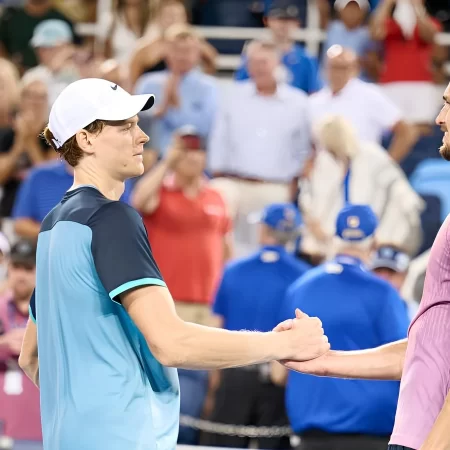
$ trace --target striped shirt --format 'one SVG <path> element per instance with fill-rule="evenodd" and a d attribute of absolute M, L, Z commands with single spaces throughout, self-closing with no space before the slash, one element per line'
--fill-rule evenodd
<path fill-rule="evenodd" d="M 426 276 L 423 294 L 418 312 L 409 329 L 408 344 L 400 389 L 400 393 L 394 429 L 390 443 L 416 449 L 421 448 L 427 436 L 430 432 L 448 394 L 450 385 L 450 355 L 448 350 L 450 346 L 450 287 L 449 283 L 450 263 L 450 243 L 449 239 L 450 221 L 450 215 L 442 226 L 436 238 L 431 250 Z"/>

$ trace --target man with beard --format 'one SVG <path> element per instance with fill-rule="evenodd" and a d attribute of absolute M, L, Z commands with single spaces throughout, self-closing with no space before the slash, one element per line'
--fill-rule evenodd
<path fill-rule="evenodd" d="M 402 379 L 394 429 L 390 441 L 389 450 L 445 450 L 450 448 L 450 434 L 447 427 L 450 422 L 450 354 L 448 350 L 450 346 L 450 218 L 450 214 L 441 227 L 432 247 L 427 270 L 423 294 L 418 311 L 410 326 L 407 340 L 402 340 L 374 349 L 352 352 L 330 351 L 320 358 L 304 363 L 284 362 L 288 368 L 304 373 L 322 376 L 361 379 Z M 445 133 L 440 153 L 445 160 L 450 161 L 450 84 L 443 95 L 444 104 L 435 121 Z M 294 321 L 278 326 L 278 330 L 288 329 Z"/>

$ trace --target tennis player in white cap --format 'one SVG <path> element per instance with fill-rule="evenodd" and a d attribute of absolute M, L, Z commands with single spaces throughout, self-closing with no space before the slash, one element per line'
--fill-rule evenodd
<path fill-rule="evenodd" d="M 308 360 L 324 354 L 329 348 L 320 320 L 303 315 L 291 330 L 279 333 L 231 332 L 183 322 L 176 314 L 172 299 L 153 257 L 141 217 L 134 209 L 118 200 L 124 189 L 124 180 L 143 174 L 142 152 L 148 138 L 139 127 L 137 114 L 153 105 L 154 99 L 152 95 L 132 96 L 118 86 L 100 79 L 84 79 L 69 85 L 54 103 L 45 137 L 49 143 L 74 169 L 74 185 L 43 221 L 38 241 L 36 289 L 31 301 L 29 322 L 20 359 L 21 366 L 41 389 L 41 411 L 45 450 L 174 450 L 177 442 L 179 407 L 179 386 L 175 367 L 194 369 L 216 369 L 283 359 Z"/>

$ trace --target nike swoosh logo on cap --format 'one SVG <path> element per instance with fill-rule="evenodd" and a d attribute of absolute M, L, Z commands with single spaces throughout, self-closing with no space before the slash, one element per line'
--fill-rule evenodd
<path fill-rule="evenodd" d="M 114 86 L 110 86 L 112 90 L 117 90 L 118 85 L 117 84 Z"/>

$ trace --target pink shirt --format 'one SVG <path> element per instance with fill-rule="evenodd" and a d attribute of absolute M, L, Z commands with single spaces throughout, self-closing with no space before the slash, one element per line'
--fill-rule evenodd
<path fill-rule="evenodd" d="M 40 406 L 39 391 L 36 387 L 20 369 L 17 362 L 18 356 L 9 354 L 4 349 L 0 349 L 0 422 L 4 423 L 4 433 L 11 438 L 18 440 L 42 441 L 42 437 L 40 417 Z M 21 314 L 13 304 L 11 295 L 0 296 L 0 333 L 4 334 L 15 328 L 25 328 L 29 316 Z"/>
<path fill-rule="evenodd" d="M 410 325 L 407 348 L 394 429 L 390 443 L 405 446 L 418 450 L 423 444 L 441 410 L 450 387 L 450 235 L 450 215 L 441 227 L 430 253 L 423 294 L 420 306 L 416 316 Z"/>

